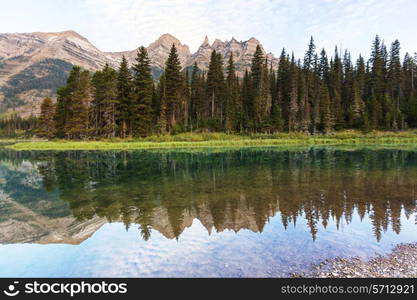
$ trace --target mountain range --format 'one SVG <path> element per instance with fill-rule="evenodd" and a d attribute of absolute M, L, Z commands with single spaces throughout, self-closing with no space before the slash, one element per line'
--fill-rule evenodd
<path fill-rule="evenodd" d="M 124 55 L 132 66 L 135 61 L 137 50 L 118 52 L 104 52 L 95 47 L 89 40 L 74 31 L 63 31 L 65 32 L 47 33 L 42 32 L 24 33 L 0 34 L 0 111 L 3 116 L 16 113 L 24 117 L 38 114 L 41 100 L 47 96 L 55 97 L 57 88 L 65 84 L 68 73 L 73 65 L 78 65 L 86 69 L 94 71 L 103 67 L 106 63 L 116 69 Z M 211 44 L 207 37 L 195 53 L 191 53 L 189 47 L 170 34 L 165 34 L 147 47 L 148 52 L 154 77 L 158 78 L 162 72 L 171 47 L 175 44 L 183 68 L 192 67 L 196 62 L 201 70 L 208 70 L 211 54 L 214 49 L 223 56 L 225 64 L 233 52 L 238 75 L 242 76 L 247 68 L 250 68 L 251 61 L 257 45 L 259 45 L 273 67 L 277 69 L 278 59 L 271 53 L 267 53 L 259 41 L 254 38 L 240 42 L 233 38 L 229 41 L 222 41 L 217 39 Z"/>

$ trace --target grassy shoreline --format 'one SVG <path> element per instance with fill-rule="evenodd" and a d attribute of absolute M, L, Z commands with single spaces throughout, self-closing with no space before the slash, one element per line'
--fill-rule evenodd
<path fill-rule="evenodd" d="M 329 135 L 322 135 L 288 134 L 283 133 L 277 134 L 266 134 L 240 135 L 217 133 L 189 133 L 176 135 L 154 136 L 142 139 L 130 140 L 122 140 L 116 139 L 112 140 L 90 141 L 70 141 L 66 140 L 44 141 L 40 140 L 20 142 L 6 146 L 6 148 L 19 151 L 30 150 L 127 150 L 154 149 L 170 149 L 193 148 L 234 148 L 257 147 L 297 146 L 344 145 L 417 145 L 417 131 L 389 132 L 373 132 L 365 134 L 357 131 L 344 131 Z"/>

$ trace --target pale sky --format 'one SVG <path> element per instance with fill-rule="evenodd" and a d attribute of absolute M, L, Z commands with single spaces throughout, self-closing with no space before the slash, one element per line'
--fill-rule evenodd
<path fill-rule="evenodd" d="M 164 33 L 170 33 L 189 46 L 192 52 L 196 51 L 206 34 L 212 43 L 217 38 L 224 40 L 234 37 L 238 40 L 246 40 L 253 36 L 260 40 L 264 47 L 278 56 L 283 46 L 290 51 L 294 50 L 298 57 L 303 56 L 310 36 L 314 36 L 318 48 L 325 47 L 331 54 L 336 44 L 349 49 L 355 57 L 360 53 L 369 56 L 371 43 L 376 34 L 380 35 L 388 45 L 397 38 L 401 41 L 403 55 L 406 51 L 413 53 L 417 51 L 417 0 L 70 0 L 0 0 L 0 32 L 22 32 L 75 30 L 87 38 L 102 51 L 115 51 L 132 50 L 141 45 L 147 46 Z"/>

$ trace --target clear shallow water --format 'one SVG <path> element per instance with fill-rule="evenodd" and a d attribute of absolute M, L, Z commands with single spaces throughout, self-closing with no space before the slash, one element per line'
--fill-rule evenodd
<path fill-rule="evenodd" d="M 285 150 L 260 149 L 232 150 L 223 153 L 209 152 L 194 153 L 137 151 L 133 152 L 14 152 L 3 150 L 0 154 L 0 277 L 40 276 L 49 277 L 248 277 L 287 276 L 291 273 L 307 270 L 312 263 L 339 256 L 359 256 L 365 258 L 389 252 L 397 243 L 417 242 L 416 208 L 417 192 L 417 152 L 400 150 L 371 150 L 367 149 L 343 150 L 335 148 Z"/>

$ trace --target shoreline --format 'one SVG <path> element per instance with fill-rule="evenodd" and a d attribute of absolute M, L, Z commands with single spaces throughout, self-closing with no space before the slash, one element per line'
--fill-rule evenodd
<path fill-rule="evenodd" d="M 400 244 L 394 247 L 392 251 L 385 255 L 379 255 L 369 260 L 364 260 L 357 257 L 345 258 L 338 258 L 326 260 L 319 264 L 313 265 L 311 271 L 304 273 L 296 273 L 292 274 L 292 277 L 299 278 L 417 278 L 417 243 L 412 243 L 408 244 Z"/>
<path fill-rule="evenodd" d="M 5 148 L 18 151 L 27 151 L 34 150 L 55 151 L 84 150 L 135 150 L 168 149 L 199 149 L 240 148 L 267 147 L 285 147 L 308 146 L 386 146 L 390 147 L 401 146 L 417 146 L 417 138 L 401 138 L 394 141 L 388 138 L 370 139 L 354 139 L 344 140 L 320 138 L 314 138 L 310 139 L 294 139 L 290 140 L 284 139 L 266 139 L 209 141 L 205 141 L 187 142 L 183 141 L 173 142 L 125 142 L 121 141 L 117 142 L 89 141 L 50 141 L 18 142 L 5 146 Z"/>
<path fill-rule="evenodd" d="M 363 133 L 356 131 L 342 131 L 329 135 L 309 135 L 298 133 L 256 134 L 248 135 L 244 135 L 220 133 L 186 133 L 175 135 L 171 135 L 151 136 L 146 138 L 132 139 L 116 139 L 89 141 L 59 140 L 46 141 L 46 140 L 26 140 L 11 142 L 9 139 L 9 144 L 4 147 L 17 151 L 34 150 L 134 150 L 165 149 L 220 148 L 276 147 L 311 146 L 361 145 L 359 146 L 410 146 L 417 145 L 417 131 L 389 132 L 379 132 Z"/>

